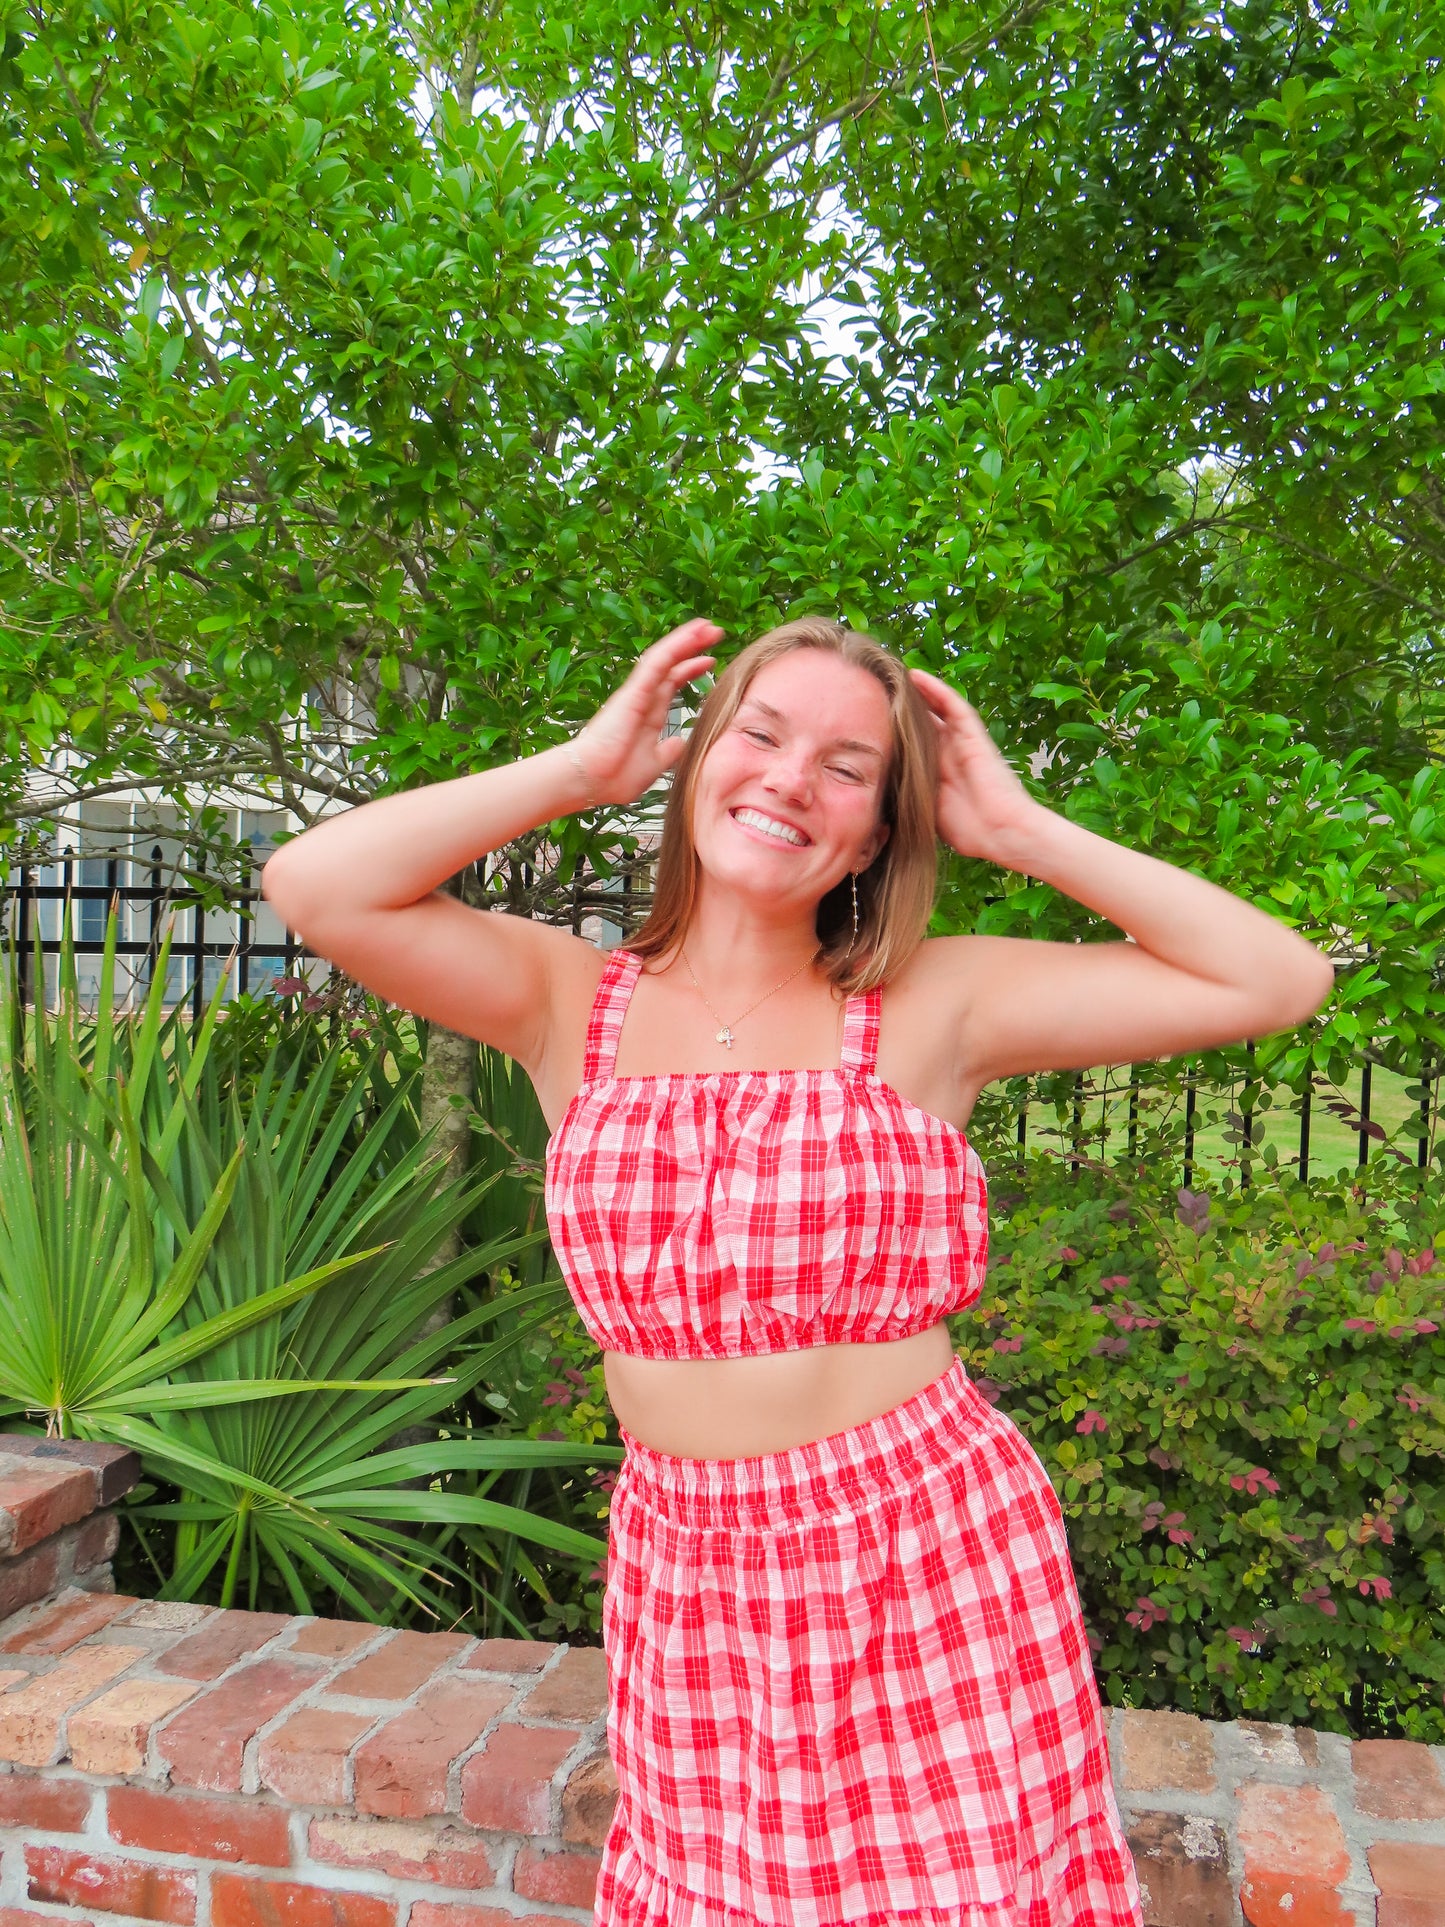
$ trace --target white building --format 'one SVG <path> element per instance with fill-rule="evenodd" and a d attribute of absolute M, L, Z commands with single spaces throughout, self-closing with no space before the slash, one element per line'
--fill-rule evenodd
<path fill-rule="evenodd" d="M 53 860 L 27 873 L 29 888 L 22 903 L 19 874 L 12 869 L 3 901 L 5 934 L 24 938 L 27 954 L 37 926 L 46 949 L 46 1003 L 53 1003 L 57 992 L 58 946 L 68 888 L 80 994 L 90 1002 L 97 994 L 111 892 L 119 890 L 116 1002 L 129 1007 L 145 993 L 156 935 L 174 918 L 167 978 L 167 1002 L 196 998 L 204 1003 L 225 976 L 228 998 L 244 991 L 257 996 L 292 973 L 319 985 L 329 966 L 297 948 L 274 909 L 259 894 L 259 874 L 278 839 L 302 827 L 301 818 L 282 807 L 259 806 L 256 796 L 196 793 L 194 804 L 209 802 L 221 812 L 225 838 L 243 855 L 253 893 L 244 907 L 197 909 L 188 901 L 194 857 L 184 834 L 185 815 L 156 790 L 138 787 L 75 803 L 59 812 Z M 318 743 L 313 765 L 341 755 L 364 734 L 366 718 L 348 702 L 347 714 L 338 720 L 334 703 L 326 709 L 334 732 Z M 624 936 L 623 924 L 592 913 L 581 920 L 579 935 L 608 948 Z M 630 826 L 644 842 L 656 837 L 657 821 L 634 816 Z M 63 779 L 68 761 L 61 760 L 37 773 L 34 794 L 47 779 Z M 686 725 L 687 711 L 676 704 L 669 732 Z"/>

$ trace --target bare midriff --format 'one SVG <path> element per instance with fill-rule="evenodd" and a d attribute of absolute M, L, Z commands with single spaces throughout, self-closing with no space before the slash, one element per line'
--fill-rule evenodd
<path fill-rule="evenodd" d="M 638 1442 L 669 1455 L 706 1459 L 750 1457 L 778 1452 L 852 1428 L 909 1400 L 951 1368 L 955 1354 L 948 1326 L 944 1321 L 901 1340 L 881 1343 L 846 1343 L 750 1357 L 680 1360 L 643 1359 L 611 1350 L 602 1353 L 608 1394 L 620 1425 Z"/>

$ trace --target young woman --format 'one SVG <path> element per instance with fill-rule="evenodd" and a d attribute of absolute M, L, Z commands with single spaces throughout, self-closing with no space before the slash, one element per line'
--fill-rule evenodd
<path fill-rule="evenodd" d="M 1090 833 L 1030 800 L 971 707 L 946 685 L 830 620 L 787 622 L 745 648 L 716 680 L 687 739 L 661 737 L 676 692 L 714 665 L 715 625 L 693 620 L 654 644 L 576 738 L 494 770 L 375 801 L 317 825 L 274 854 L 265 894 L 308 945 L 384 997 L 503 1050 L 529 1071 L 548 1122 L 547 1207 L 554 1247 L 584 1322 L 599 1344 L 626 1454 L 611 1501 L 604 1629 L 618 1804 L 598 1875 L 596 1920 L 606 1927 L 987 1927 L 1140 1927 L 1140 1895 L 1112 1793 L 1103 1726 L 1060 1509 L 1041 1463 L 1016 1427 L 971 1386 L 944 1322 L 980 1295 L 987 1245 L 984 1176 L 963 1132 L 982 1086 L 1017 1073 L 1162 1058 L 1299 1024 L 1327 996 L 1333 973 L 1321 953 L 1257 908 L 1189 873 Z M 672 769 L 652 916 L 628 945 L 605 955 L 561 930 L 466 907 L 436 886 L 517 835 L 583 806 L 630 804 Z M 1128 933 L 1114 944 L 927 936 L 939 836 L 952 847 L 1048 881 Z"/>

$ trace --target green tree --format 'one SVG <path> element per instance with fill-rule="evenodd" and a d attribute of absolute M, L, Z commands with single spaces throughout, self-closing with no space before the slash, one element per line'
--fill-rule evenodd
<path fill-rule="evenodd" d="M 1054 805 L 1254 894 L 1330 943 L 1352 973 L 1315 1046 L 1279 1040 L 1271 1064 L 1292 1075 L 1372 1041 L 1405 1058 L 1445 1042 L 1434 1008 L 1445 907 L 1437 640 L 1441 582 L 1441 21 L 1430 10 L 1196 5 L 773 6 L 653 19 L 630 0 L 591 0 L 557 15 L 412 3 L 370 18 L 327 0 L 182 9 L 162 0 L 6 13 L 0 262 L 0 718 L 6 835 L 40 827 L 61 798 L 143 778 L 176 799 L 209 782 L 310 811 L 519 754 L 582 720 L 645 643 L 684 613 L 707 612 L 737 640 L 804 608 L 845 613 L 964 687 L 1019 758 L 1048 749 L 1038 785 Z M 558 916 L 629 854 L 615 827 L 575 820 L 508 851 L 493 884 L 515 911 Z M 1037 885 L 951 864 L 939 924 L 1089 935 L 1096 922 Z M 825 353 L 811 309 L 819 292 L 853 306 L 857 353 Z"/>

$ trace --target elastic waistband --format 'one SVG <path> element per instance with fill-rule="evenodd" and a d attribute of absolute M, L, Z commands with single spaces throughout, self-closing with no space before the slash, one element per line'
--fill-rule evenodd
<path fill-rule="evenodd" d="M 968 1378 L 963 1359 L 956 1354 L 951 1366 L 932 1383 L 896 1407 L 841 1432 L 770 1454 L 726 1459 L 703 1459 L 666 1454 L 642 1443 L 618 1426 L 627 1453 L 619 1480 L 661 1514 L 683 1524 L 725 1526 L 784 1524 L 833 1512 L 847 1512 L 868 1499 L 909 1485 L 924 1466 L 938 1463 L 960 1437 L 974 1435 L 993 1418 L 993 1409 Z"/>

